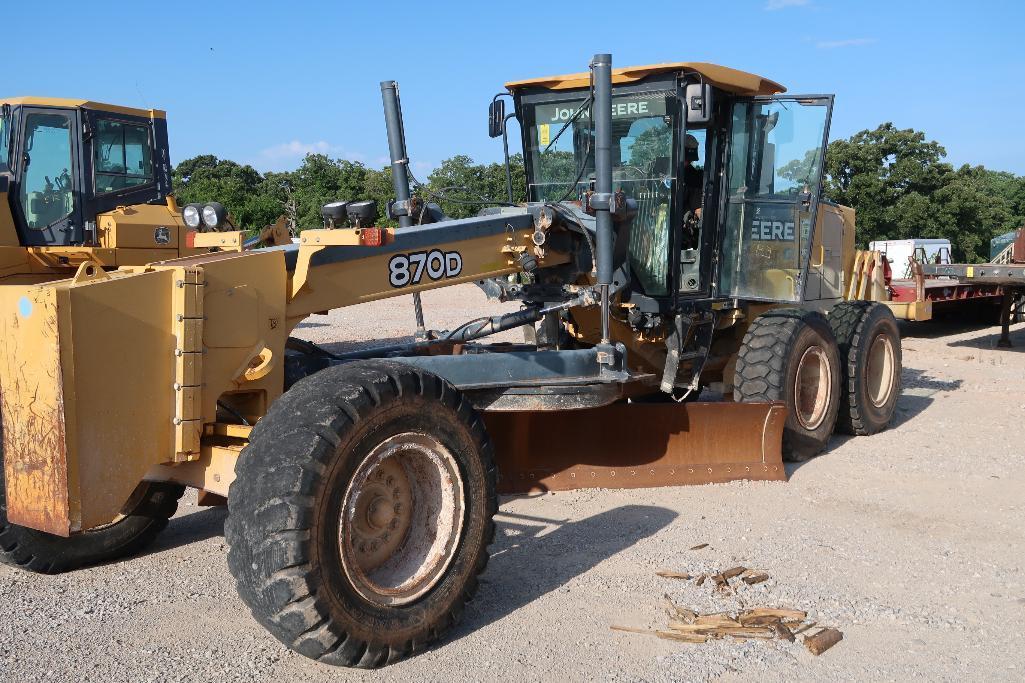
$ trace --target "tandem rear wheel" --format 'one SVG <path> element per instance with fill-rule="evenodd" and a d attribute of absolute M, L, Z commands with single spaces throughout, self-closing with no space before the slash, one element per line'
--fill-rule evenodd
<path fill-rule="evenodd" d="M 230 489 L 226 537 L 230 547 L 228 561 L 240 594 L 257 619 L 278 639 L 299 653 L 328 664 L 372 668 L 390 664 L 425 648 L 454 624 L 477 589 L 477 576 L 486 566 L 497 504 L 492 450 L 481 418 L 462 394 L 437 375 L 394 361 L 360 361 L 323 370 L 297 383 L 260 419 L 236 465 L 236 478 Z"/>
<path fill-rule="evenodd" d="M 855 435 L 869 435 L 884 430 L 893 420 L 901 388 L 902 357 L 899 331 L 896 320 L 888 307 L 878 303 L 862 301 L 840 303 L 830 311 L 829 320 L 838 343 L 843 367 L 840 408 L 837 425 L 837 431 Z"/>

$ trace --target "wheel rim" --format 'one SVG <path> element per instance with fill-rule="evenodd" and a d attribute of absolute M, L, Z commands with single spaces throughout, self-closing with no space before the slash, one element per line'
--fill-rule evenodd
<path fill-rule="evenodd" d="M 892 342 L 886 334 L 878 334 L 870 346 L 867 360 L 866 375 L 866 383 L 869 399 L 876 408 L 881 407 L 887 403 L 893 393 L 894 383 L 895 354 Z"/>
<path fill-rule="evenodd" d="M 376 604 L 387 606 L 407 604 L 423 596 L 440 581 L 452 560 L 461 536 L 465 511 L 463 485 L 456 460 L 436 438 L 422 433 L 407 432 L 390 437 L 374 448 L 359 467 L 346 490 L 340 519 L 339 540 L 343 569 L 354 587 L 366 599 Z"/>
<path fill-rule="evenodd" d="M 826 352 L 819 346 L 815 345 L 806 349 L 799 362 L 795 383 L 795 411 L 799 422 L 807 430 L 812 431 L 818 428 L 825 418 L 831 397 L 831 370 Z"/>

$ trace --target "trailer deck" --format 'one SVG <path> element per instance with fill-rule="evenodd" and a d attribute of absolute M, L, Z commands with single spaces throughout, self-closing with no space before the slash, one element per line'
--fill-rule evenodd
<path fill-rule="evenodd" d="M 973 283 L 979 285 L 993 285 L 1025 287 L 1025 264 L 922 264 L 924 275 L 932 278 L 941 277 L 953 278 L 962 284 Z"/>
<path fill-rule="evenodd" d="M 998 342 L 998 346 L 1007 348 L 1011 346 L 1009 335 L 1009 327 L 1012 319 L 1021 317 L 1025 292 L 1025 263 L 988 263 L 986 264 L 923 264 L 922 269 L 926 279 L 926 290 L 943 287 L 943 283 L 955 283 L 953 292 L 999 292 L 1001 336 Z M 978 299 L 982 295 L 973 297 Z"/>

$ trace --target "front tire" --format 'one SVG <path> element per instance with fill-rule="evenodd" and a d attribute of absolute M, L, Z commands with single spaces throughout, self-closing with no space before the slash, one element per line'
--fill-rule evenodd
<path fill-rule="evenodd" d="M 860 435 L 874 434 L 887 428 L 893 419 L 901 389 L 902 360 L 900 335 L 896 320 L 887 306 L 878 303 L 861 301 L 839 303 L 830 313 L 829 320 L 837 340 L 844 369 L 837 430 L 847 434 Z"/>
<path fill-rule="evenodd" d="M 738 353 L 734 379 L 734 399 L 743 402 L 783 401 L 789 410 L 783 433 L 783 458 L 792 461 L 805 461 L 825 449 L 837 419 L 840 390 L 840 364 L 836 341 L 826 318 L 817 312 L 794 309 L 774 309 L 760 315 L 749 326 Z"/>
<path fill-rule="evenodd" d="M 287 646 L 308 657 L 329 664 L 373 668 L 392 663 L 421 650 L 454 625 L 477 588 L 477 576 L 486 566 L 497 504 L 492 450 L 482 420 L 463 395 L 441 378 L 403 363 L 384 361 L 362 361 L 325 369 L 294 385 L 259 422 L 238 461 L 229 496 L 226 538 L 230 545 L 229 564 L 241 596 L 259 622 Z"/>

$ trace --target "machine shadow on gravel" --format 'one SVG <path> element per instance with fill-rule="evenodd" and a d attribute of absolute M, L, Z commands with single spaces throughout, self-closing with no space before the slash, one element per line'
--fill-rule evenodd
<path fill-rule="evenodd" d="M 469 604 L 463 621 L 446 640 L 457 639 L 496 621 L 556 590 L 611 557 L 664 529 L 676 519 L 677 513 L 666 508 L 642 505 L 625 505 L 577 521 L 566 523 L 554 520 L 502 512 L 496 516 L 497 531 L 488 566 L 480 581 L 487 589 L 481 591 L 488 598 L 475 600 Z M 555 530 L 546 531 L 554 524 Z"/>
<path fill-rule="evenodd" d="M 894 429 L 917 417 L 933 403 L 932 395 L 941 391 L 954 391 L 960 388 L 963 383 L 961 379 L 949 380 L 936 379 L 925 371 L 905 366 L 902 371 L 902 392 L 898 400 L 896 410 L 889 429 Z M 855 437 L 843 434 L 834 434 L 825 449 L 815 458 L 805 461 L 784 463 L 788 479 L 804 465 L 822 457 L 827 457 L 832 452 Z M 1021 342 L 1025 348 L 1025 337 Z"/>
<path fill-rule="evenodd" d="M 899 321 L 899 327 L 902 339 L 939 339 L 944 337 L 976 331 L 991 331 L 994 341 L 999 335 L 999 325 L 998 321 L 968 319 L 950 316 L 946 317 L 938 317 L 931 320 L 913 322 Z M 1016 331 L 1020 337 L 1025 327 Z M 1012 326 L 1012 339 L 1017 335 Z M 991 335 L 987 334 L 977 339 L 984 339 Z M 962 345 L 959 341 L 950 345 Z M 1021 340 L 1025 344 L 1025 337 Z"/>
<path fill-rule="evenodd" d="M 1017 330 L 1012 326 L 1009 336 L 1012 347 L 998 347 L 998 341 L 1000 337 L 1000 328 L 993 328 L 992 333 L 983 334 L 969 339 L 963 339 L 950 342 L 948 346 L 952 348 L 963 348 L 1002 352 L 1025 352 L 1025 326 L 1019 325 Z"/>
<path fill-rule="evenodd" d="M 166 528 L 155 540 L 152 544 L 141 551 L 136 557 L 140 557 L 159 553 L 224 535 L 224 523 L 227 516 L 227 508 L 222 506 L 206 508 L 201 508 L 197 511 L 184 515 L 178 515 L 170 519 Z"/>

